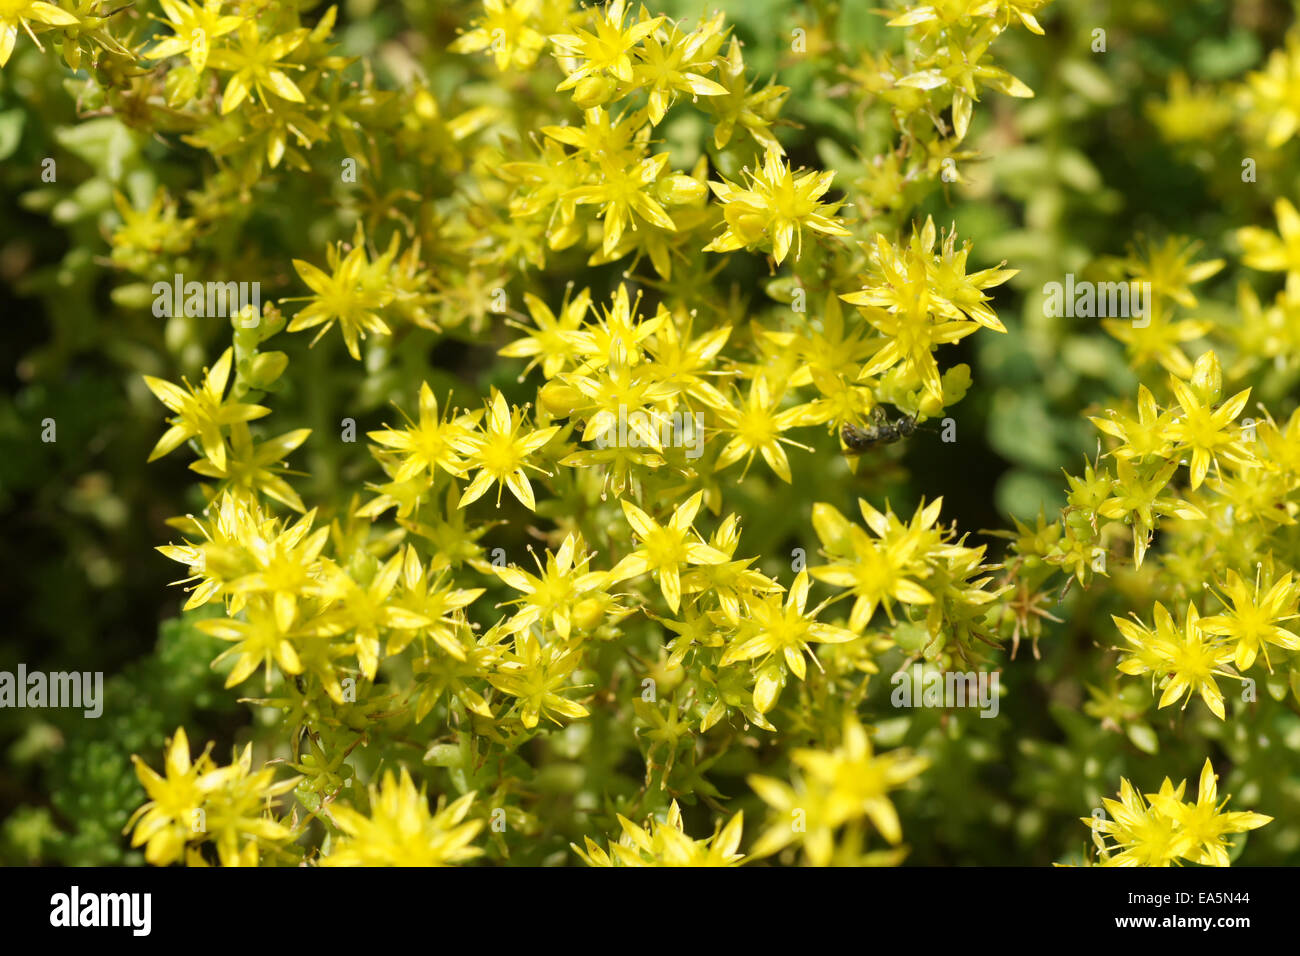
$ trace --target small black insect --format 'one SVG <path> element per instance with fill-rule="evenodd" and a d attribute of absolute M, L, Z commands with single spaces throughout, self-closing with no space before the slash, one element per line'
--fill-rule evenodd
<path fill-rule="evenodd" d="M 883 407 L 878 405 L 872 409 L 866 426 L 859 427 L 846 422 L 842 425 L 841 433 L 846 455 L 858 455 L 877 447 L 895 442 L 912 435 L 917 427 L 916 416 L 905 415 L 897 419 L 890 420 Z"/>

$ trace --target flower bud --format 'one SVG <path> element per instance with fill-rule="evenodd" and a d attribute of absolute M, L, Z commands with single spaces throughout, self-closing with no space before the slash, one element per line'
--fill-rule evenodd
<path fill-rule="evenodd" d="M 538 393 L 539 404 L 556 417 L 567 417 L 582 399 L 581 393 L 571 386 L 561 382 L 553 380 L 542 387 Z"/>
<path fill-rule="evenodd" d="M 164 88 L 168 105 L 174 107 L 182 105 L 188 102 L 198 95 L 199 87 L 199 77 L 192 66 L 185 66 L 168 71 L 164 84 Z"/>
<path fill-rule="evenodd" d="M 250 387 L 261 390 L 265 390 L 279 378 L 286 369 L 288 362 L 288 357 L 286 353 L 278 351 L 272 351 L 258 354 L 253 358 L 250 366 L 248 378 Z"/>
<path fill-rule="evenodd" d="M 114 287 L 109 296 L 115 304 L 125 309 L 143 311 L 151 308 L 155 298 L 150 285 L 144 282 L 137 282 Z"/>
<path fill-rule="evenodd" d="M 696 203 L 707 195 L 707 188 L 697 180 L 684 174 L 675 174 L 659 180 L 656 184 L 656 191 L 660 200 L 671 205 L 683 205 Z"/>
<path fill-rule="evenodd" d="M 427 122 L 439 118 L 439 112 L 436 101 L 427 89 L 420 89 L 413 98 L 413 110 L 416 116 Z"/>
<path fill-rule="evenodd" d="M 609 595 L 602 595 L 585 598 L 574 606 L 571 617 L 573 625 L 581 631 L 589 631 L 600 625 L 604 620 L 607 609 L 612 600 Z"/>
<path fill-rule="evenodd" d="M 598 76 L 588 76 L 579 82 L 575 88 L 573 96 L 574 103 L 585 110 L 602 105 L 610 100 L 615 90 L 616 85 L 614 81 L 606 77 Z"/>
<path fill-rule="evenodd" d="M 1215 404 L 1219 401 L 1222 391 L 1222 369 L 1216 354 L 1212 351 L 1207 351 L 1198 358 L 1195 364 L 1190 386 L 1199 399 L 1207 405 Z"/>

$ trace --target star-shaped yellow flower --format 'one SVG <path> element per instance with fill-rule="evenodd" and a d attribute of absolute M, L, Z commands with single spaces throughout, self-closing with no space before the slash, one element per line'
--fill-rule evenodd
<path fill-rule="evenodd" d="M 681 597 L 681 568 L 690 565 L 722 564 L 730 560 L 728 555 L 704 543 L 690 527 L 702 502 L 703 493 L 698 491 L 676 509 L 666 525 L 661 525 L 627 499 L 622 500 L 623 511 L 639 542 L 638 548 L 620 561 L 609 573 L 609 583 L 614 583 L 649 572 L 655 573 L 664 597 L 674 612 L 679 609 Z"/>
<path fill-rule="evenodd" d="M 468 468 L 478 468 L 477 474 L 462 494 L 458 505 L 462 508 L 481 497 L 494 483 L 498 484 L 497 506 L 500 505 L 501 486 L 508 487 L 514 496 L 527 508 L 535 511 L 536 504 L 533 490 L 524 470 L 525 466 L 541 470 L 527 461 L 528 456 L 544 446 L 559 430 L 559 426 L 550 426 L 529 432 L 523 431 L 523 411 L 517 408 L 512 412 L 503 394 L 494 388 L 485 427 L 482 431 L 471 434 L 464 446 Z"/>

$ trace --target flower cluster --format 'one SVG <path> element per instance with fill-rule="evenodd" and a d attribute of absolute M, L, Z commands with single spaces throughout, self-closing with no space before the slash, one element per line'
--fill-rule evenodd
<path fill-rule="evenodd" d="M 589 866 L 606 867 L 620 866 L 631 867 L 676 867 L 699 866 L 714 867 L 737 866 L 743 862 L 743 856 L 737 852 L 743 830 L 743 813 L 738 813 L 723 827 L 710 837 L 700 840 L 693 840 L 685 834 L 679 805 L 674 800 L 669 808 L 666 822 L 651 821 L 646 828 L 640 827 L 620 815 L 618 819 L 623 831 L 617 844 L 612 844 L 608 853 L 587 837 L 585 852 L 575 845 L 573 849 Z"/>
<path fill-rule="evenodd" d="M 793 845 L 800 846 L 809 865 L 896 865 L 905 855 L 899 818 L 888 795 L 924 771 L 930 762 L 924 757 L 899 750 L 876 756 L 865 729 L 851 717 L 845 719 L 840 745 L 831 750 L 796 749 L 790 758 L 797 769 L 790 784 L 763 776 L 751 776 L 750 784 L 769 807 L 769 824 L 752 851 L 755 857 L 770 855 Z M 869 828 L 885 839 L 893 848 L 863 852 Z"/>
<path fill-rule="evenodd" d="M 884 711 L 881 686 L 922 659 L 932 671 L 988 671 L 1024 640 L 1045 645 L 1058 585 L 1096 596 L 1113 579 L 1117 682 L 1079 708 L 1154 750 L 1148 713 L 1199 697 L 1218 722 L 1235 708 L 1224 681 L 1300 699 L 1300 553 L 1291 530 L 1300 507 L 1300 410 L 1285 419 L 1265 378 L 1297 370 L 1300 217 L 1286 197 L 1273 197 L 1277 231 L 1250 227 L 1234 235 L 1243 267 L 1286 277 L 1270 302 L 1242 282 L 1235 321 L 1218 322 L 1191 291 L 1227 266 L 1182 237 L 1142 242 L 1093 266 L 1122 287 L 1150 287 L 1141 321 L 1106 317 L 1107 356 L 1137 372 L 1126 396 L 1091 408 L 1099 455 L 1068 479 L 1067 507 L 1016 527 L 1004 560 L 953 523 L 953 496 L 899 495 L 895 438 L 950 424 L 976 375 L 962 357 L 1007 347 L 1004 299 L 1024 274 L 989 255 L 978 220 L 936 212 L 981 158 L 985 104 L 1009 111 L 1034 94 L 999 58 L 1040 41 L 1045 0 L 892 4 L 870 44 L 831 39 L 811 12 L 796 41 L 833 54 L 803 62 L 822 112 L 798 110 L 753 44 L 720 12 L 680 19 L 636 1 L 485 0 L 429 17 L 434 52 L 390 44 L 374 57 L 348 56 L 339 12 L 254 0 L 162 0 L 150 18 L 92 2 L 10 4 L 0 16 L 0 67 L 10 60 L 17 32 L 59 44 L 84 110 L 112 118 L 110 183 L 99 198 L 114 308 L 146 314 L 157 283 L 256 277 L 267 295 L 218 317 L 179 302 L 150 333 L 155 349 L 129 387 L 166 419 L 148 460 L 186 452 L 198 481 L 162 555 L 185 568 L 183 609 L 229 691 L 274 716 L 243 730 L 254 742 L 224 769 L 174 735 L 160 776 L 137 764 L 148 796 L 131 838 L 152 864 L 452 865 L 474 861 L 608 865 L 899 864 L 907 853 L 899 810 L 967 721 L 955 705 L 918 720 Z M 1261 826 L 1266 817 L 1221 813 L 1208 761 L 1196 805 L 1168 784 L 1146 802 L 1127 783 L 1096 834 L 1106 863 L 1227 862 L 1225 835 Z M 1236 91 L 1270 121 L 1261 138 L 1279 150 L 1293 139 L 1295 50 L 1287 47 Z M 1168 137 L 1194 149 L 1207 89 L 1179 81 L 1147 113 Z M 154 176 L 143 143 L 151 135 L 184 152 L 188 166 Z M 1224 106 L 1208 126 L 1253 123 Z M 428 79 L 428 56 L 449 70 Z"/>
<path fill-rule="evenodd" d="M 167 746 L 164 775 L 160 775 L 137 758 L 135 770 L 150 799 L 131 818 L 132 846 L 144 846 L 147 862 L 163 866 L 182 859 L 189 865 L 208 865 L 201 847 L 213 844 L 222 866 L 257 866 L 265 853 L 283 852 L 284 844 L 296 834 L 296 828 L 275 818 L 269 807 L 273 799 L 295 788 L 297 777 L 274 782 L 275 769 L 269 766 L 252 772 L 252 747 L 247 745 L 230 766 L 218 766 L 209 755 L 210 745 L 196 760 L 192 759 L 186 732 L 180 727 Z"/>
<path fill-rule="evenodd" d="M 1203 767 L 1195 801 L 1184 800 L 1185 780 L 1175 787 L 1166 776 L 1158 793 L 1141 795 L 1127 779 L 1122 779 L 1117 800 L 1103 798 L 1104 812 L 1082 820 L 1092 828 L 1094 841 L 1100 852 L 1099 866 L 1167 866 L 1183 863 L 1228 867 L 1233 843 L 1225 838 L 1265 826 L 1272 818 L 1258 813 L 1224 810 L 1230 797 L 1219 800 L 1216 775 L 1208 758 Z"/>
<path fill-rule="evenodd" d="M 232 688 L 260 672 L 271 703 L 312 733 L 301 763 L 311 806 L 343 834 L 327 860 L 391 861 L 379 817 L 369 821 L 338 803 L 352 787 L 337 753 L 350 752 L 378 708 L 391 724 L 455 737 L 431 747 L 460 775 L 491 752 L 596 716 L 616 703 L 606 682 L 645 667 L 650 688 L 631 708 L 650 792 L 709 791 L 700 774 L 722 739 L 752 726 L 767 732 L 833 703 L 906 634 L 909 654 L 972 660 L 975 642 L 998 645 L 980 621 L 994 599 L 983 551 L 938 524 L 938 500 L 907 521 L 861 504 L 871 535 L 824 503 L 811 516 L 826 558 L 782 583 L 741 540 L 741 515 L 726 508 L 732 485 L 749 486 L 756 457 L 784 484 L 796 479 L 792 451 L 808 455 L 819 434 L 871 420 L 887 404 L 919 422 L 960 401 L 971 379 L 965 365 L 942 371 L 934 352 L 982 328 L 1005 333 L 986 292 L 1015 273 L 998 268 L 967 273 L 969 247 L 928 220 L 898 240 L 841 216 L 831 173 L 795 167 L 774 131 L 785 89 L 755 84 L 721 14 L 687 25 L 619 1 L 578 13 L 544 2 L 492 2 L 451 47 L 457 53 L 489 52 L 496 68 L 540 67 L 548 44 L 561 71 L 556 87 L 582 112 L 500 145 L 469 145 L 490 117 L 483 108 L 449 124 L 427 92 L 338 91 L 336 73 L 348 64 L 328 51 L 333 11 L 309 30 L 286 13 L 258 18 L 172 4 L 165 11 L 177 34 L 148 49 L 149 58 L 168 61 L 169 102 L 222 117 L 189 138 L 223 158 L 252 147 L 246 124 L 267 132 L 269 165 L 334 134 L 359 160 L 355 129 L 390 132 L 400 152 L 415 147 L 421 121 L 458 155 L 451 169 L 489 168 L 500 184 L 479 195 L 453 187 L 436 237 L 371 244 L 383 220 L 358 218 L 350 240 L 329 245 L 324 269 L 306 255 L 291 263 L 310 293 L 289 316 L 272 305 L 233 321 L 235 339 L 197 388 L 150 377 L 147 384 L 175 416 L 154 457 L 191 443 L 206 484 L 204 513 L 175 520 L 185 539 L 160 550 L 190 569 L 188 609 L 221 608 L 198 627 L 230 645 L 217 660 Z M 425 378 L 399 421 L 368 432 L 378 474 L 363 499 L 308 509 L 282 459 L 321 436 L 303 427 L 266 439 L 254 430 L 286 373 L 286 353 L 266 350 L 272 336 L 339 325 L 348 354 L 369 367 L 411 332 L 481 334 L 496 312 L 519 334 L 496 350 L 542 374 L 532 401 L 518 405 L 493 386 L 480 407 L 462 408 Z M 981 85 L 1024 96 L 1028 92 L 995 66 L 953 72 L 930 21 L 916 12 L 893 23 L 918 35 L 896 90 L 954 108 L 958 129 L 939 123 L 921 135 L 898 113 L 905 152 L 964 137 Z M 662 285 L 653 300 L 620 282 L 606 300 L 586 286 L 558 302 L 526 290 L 527 317 L 485 299 L 507 299 L 505 272 L 547 270 L 573 245 L 592 249 L 587 265 L 646 259 Z M 178 228 L 177 202 L 161 191 L 143 214 L 122 201 L 125 223 L 112 237 L 122 267 L 148 279 L 188 257 L 220 204 L 210 197 Z M 608 855 L 587 839 L 588 861 L 737 861 L 740 815 L 709 843 L 685 843 L 677 804 L 663 804 L 644 832 L 620 815 L 625 840 Z M 772 299 L 786 306 L 747 324 L 733 307 L 692 293 L 714 270 L 699 254 L 746 251 L 768 255 Z M 549 524 L 530 569 L 492 557 L 483 537 L 507 497 Z M 687 108 L 711 124 L 714 157 L 676 168 L 654 134 Z M 1007 21 L 992 3 L 960 41 L 982 56 Z M 852 722 L 842 759 L 875 775 L 865 731 Z M 388 818 L 416 798 L 406 778 L 370 797 Z M 526 819 L 517 771 L 495 781 L 493 801 Z M 892 809 L 871 797 L 863 810 L 892 844 L 900 839 Z M 611 670 L 609 643 L 630 641 L 642 650 Z M 920 762 L 899 756 L 890 787 L 919 772 Z M 822 834 L 847 825 L 858 843 L 854 812 L 839 809 Z M 807 858 L 826 864 L 830 845 L 818 838 Z M 810 596 L 816 581 L 834 590 L 817 604 Z M 455 803 L 445 826 L 460 823 L 467 805 Z M 836 591 L 855 602 L 835 617 Z"/>
<path fill-rule="evenodd" d="M 1017 586 L 1026 595 L 1041 594 L 1043 582 L 1063 570 L 1085 586 L 1130 556 L 1134 572 L 1150 560 L 1152 541 L 1160 535 L 1152 625 L 1113 616 L 1125 644 L 1117 667 L 1125 675 L 1149 675 L 1162 708 L 1198 695 L 1218 719 L 1227 716 L 1220 679 L 1243 680 L 1242 703 L 1256 700 L 1256 675 L 1278 696 L 1300 692 L 1300 637 L 1291 623 L 1300 607 L 1300 591 L 1292 583 L 1297 554 L 1288 532 L 1300 508 L 1300 415 L 1279 423 L 1260 405 L 1257 418 L 1242 414 L 1249 408 L 1252 388 L 1225 389 L 1225 379 L 1247 377 L 1252 363 L 1239 360 L 1226 372 L 1215 349 L 1204 351 L 1193 363 L 1178 344 L 1208 332 L 1208 324 L 1185 320 L 1167 323 L 1163 346 L 1142 344 L 1135 360 L 1168 369 L 1162 401 L 1146 383 L 1138 386 L 1136 400 L 1091 418 L 1109 446 L 1104 457 L 1069 479 L 1069 503 L 1059 521 L 1019 526 L 1010 563 Z M 1186 285 L 1206 274 L 1205 264 L 1190 265 L 1186 255 L 1165 258 L 1166 267 L 1143 281 L 1158 277 L 1150 327 L 1139 330 L 1115 318 L 1112 329 L 1132 348 L 1146 337 L 1177 300 L 1195 301 Z M 1255 267 L 1288 269 L 1259 230 L 1243 230 L 1242 243 Z M 1007 608 L 1003 615 L 1018 615 L 1017 626 L 1036 639 L 1044 621 L 1023 609 Z M 1208 581 L 1205 568 L 1217 569 Z"/>
<path fill-rule="evenodd" d="M 483 826 L 482 820 L 465 820 L 474 801 L 475 793 L 467 793 L 449 805 L 440 804 L 436 812 L 430 814 L 425 794 L 416 786 L 404 768 L 399 779 L 387 772 L 379 786 L 369 787 L 370 814 L 366 815 L 348 806 L 334 806 L 330 812 L 332 822 L 344 835 L 320 861 L 323 866 L 387 866 L 424 867 L 456 865 L 479 856 L 482 851 L 471 844 Z"/>

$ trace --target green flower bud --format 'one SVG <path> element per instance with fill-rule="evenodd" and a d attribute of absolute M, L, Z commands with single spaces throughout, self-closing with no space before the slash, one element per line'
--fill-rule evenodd
<path fill-rule="evenodd" d="M 113 289 L 109 296 L 115 304 L 127 310 L 143 310 L 150 309 L 154 300 L 154 296 L 148 283 L 130 283 Z"/>
<path fill-rule="evenodd" d="M 277 380 L 284 372 L 288 363 L 288 357 L 286 353 L 278 351 L 274 351 L 258 354 L 253 358 L 249 369 L 248 378 L 251 389 L 265 390 Z"/>

